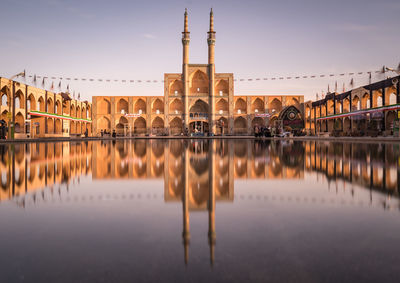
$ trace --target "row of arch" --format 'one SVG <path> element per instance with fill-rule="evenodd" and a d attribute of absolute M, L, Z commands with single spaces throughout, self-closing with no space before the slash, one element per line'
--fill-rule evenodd
<path fill-rule="evenodd" d="M 97 110 L 98 114 L 111 114 L 111 102 L 107 98 L 102 98 L 97 104 Z M 120 98 L 116 104 L 116 109 L 115 109 L 117 113 L 129 113 L 129 105 L 128 101 L 124 98 Z M 133 108 L 134 113 L 141 114 L 146 114 L 146 103 L 144 99 L 139 98 L 134 104 L 134 110 Z M 152 102 L 151 107 L 153 113 L 157 113 L 162 114 L 164 113 L 164 105 L 161 99 L 157 98 Z"/>
<path fill-rule="evenodd" d="M 81 118 L 87 119 L 91 117 L 91 110 L 89 105 L 82 104 L 82 109 L 79 105 L 75 106 L 75 104 L 70 104 L 70 102 L 65 101 L 63 106 L 59 99 L 54 100 L 51 96 L 47 98 L 47 102 L 45 103 L 45 98 L 41 95 L 37 100 L 34 94 L 30 93 L 26 100 L 21 90 L 18 90 L 15 94 L 15 106 L 16 110 L 25 109 L 29 111 L 34 110 L 44 112 L 46 111 L 46 105 L 47 103 L 47 112 L 62 115 L 63 113 L 68 114 L 72 117 Z M 1 91 L 1 107 L 10 107 L 11 97 L 8 91 L 8 88 L 4 87 Z"/>
<path fill-rule="evenodd" d="M 184 110 L 184 106 L 182 100 L 179 98 L 174 98 L 169 104 L 169 112 L 172 114 L 181 114 Z M 111 103 L 107 98 L 102 98 L 98 103 L 97 109 L 98 114 L 111 114 Z M 237 98 L 234 103 L 234 113 L 239 114 L 247 114 L 247 103 L 244 98 Z M 252 113 L 264 113 L 266 109 L 264 101 L 257 97 L 251 104 L 250 111 Z M 154 114 L 164 114 L 164 102 L 158 98 L 151 103 L 151 112 Z M 134 114 L 146 114 L 146 101 L 140 98 L 134 103 L 133 110 Z M 124 98 L 120 98 L 116 104 L 116 113 L 129 113 L 129 102 Z M 225 113 L 229 111 L 229 105 L 227 99 L 221 98 L 216 101 L 216 109 L 217 113 Z M 282 101 L 275 97 L 269 104 L 270 108 L 269 111 L 273 113 L 279 113 L 283 107 Z M 296 98 L 292 98 L 289 104 L 299 108 L 299 102 Z M 208 112 L 208 105 L 205 111 Z M 202 100 L 197 100 L 197 102 Z"/>
<path fill-rule="evenodd" d="M 46 118 L 47 129 L 49 134 L 62 134 L 62 123 L 61 119 Z M 70 121 L 70 134 L 80 134 L 84 133 L 87 128 L 89 133 L 91 132 L 91 127 L 88 123 L 74 121 Z M 15 116 L 15 133 L 23 133 L 24 131 L 25 119 L 23 114 L 19 111 Z M 8 120 L 7 114 L 10 113 L 6 110 L 3 110 L 0 115 L 0 119 L 4 120 Z"/>
<path fill-rule="evenodd" d="M 352 125 L 352 121 L 350 117 L 346 117 L 344 118 L 339 118 L 320 121 L 317 121 L 317 131 L 322 132 L 322 131 L 331 132 L 335 130 L 339 131 L 348 132 L 352 131 L 352 128 L 356 130 L 365 130 L 367 127 L 367 119 L 354 120 Z M 390 129 L 393 123 L 396 118 L 396 111 L 389 111 L 384 115 L 386 115 L 385 124 L 385 129 Z M 314 129 L 315 125 L 315 121 L 306 121 L 306 128 L 310 129 Z"/>
<path fill-rule="evenodd" d="M 192 74 L 189 85 L 189 90 L 191 94 L 198 93 L 209 93 L 209 83 L 208 78 L 206 74 L 200 71 L 196 71 L 196 72 Z M 215 93 L 218 95 L 227 95 L 229 92 L 229 85 L 228 80 L 222 79 L 218 80 L 215 86 Z M 182 95 L 184 86 L 181 80 L 177 79 L 170 83 L 169 88 L 169 95 Z"/>
<path fill-rule="evenodd" d="M 327 100 L 327 105 L 322 105 L 316 108 L 316 112 L 317 118 L 322 117 L 336 113 L 337 114 L 360 110 L 364 110 L 372 108 L 396 104 L 397 102 L 395 89 L 392 87 L 388 88 L 388 92 L 385 93 L 385 105 L 383 105 L 383 100 L 382 91 L 377 91 L 373 92 L 373 96 L 372 105 L 371 104 L 370 93 L 366 92 L 361 96 L 357 94 L 353 96 L 352 101 L 350 106 L 350 97 L 344 98 L 342 102 L 336 100 L 336 109 L 335 109 L 335 104 L 333 100 Z M 306 117 L 313 119 L 315 116 L 314 111 L 311 111 L 312 107 L 308 104 L 306 104 Z"/>
<path fill-rule="evenodd" d="M 235 134 L 248 134 L 248 123 L 247 119 L 241 116 L 239 116 L 234 119 L 234 125 L 233 129 Z M 148 122 L 142 117 L 136 117 L 133 123 L 133 129 L 130 129 L 136 134 L 143 134 L 147 133 Z M 169 123 L 170 134 L 175 135 L 179 134 L 183 132 L 183 123 L 181 117 L 174 117 Z M 103 115 L 97 122 L 97 127 L 98 131 L 103 130 L 111 131 L 111 122 L 109 118 Z M 124 132 L 125 127 L 129 126 L 129 122 L 127 118 L 123 116 L 121 116 L 118 121 L 116 128 L 116 132 L 120 134 Z M 165 128 L 164 120 L 160 117 L 155 117 L 151 122 L 150 127 L 154 129 L 161 129 Z M 260 117 L 256 117 L 251 120 L 251 130 L 256 126 L 265 126 L 265 120 Z M 226 117 L 221 117 L 218 121 L 223 122 L 225 134 L 228 130 L 228 121 Z"/>

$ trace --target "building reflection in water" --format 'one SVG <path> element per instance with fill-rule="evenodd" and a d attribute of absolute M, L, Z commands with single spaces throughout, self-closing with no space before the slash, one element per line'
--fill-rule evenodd
<path fill-rule="evenodd" d="M 308 171 L 315 171 L 321 173 L 325 176 L 329 183 L 341 180 L 352 184 L 386 193 L 390 196 L 394 195 L 398 197 L 400 189 L 400 159 L 399 144 L 387 144 L 383 143 L 369 144 L 360 143 L 356 144 L 350 143 L 333 143 L 309 142 L 304 144 L 305 149 L 304 168 Z"/>
<path fill-rule="evenodd" d="M 0 193 L 0 201 L 25 195 L 25 194 L 38 192 L 47 187 L 53 189 L 58 185 L 64 184 L 68 187 L 70 182 L 79 181 L 81 176 L 90 174 L 92 170 L 92 145 L 89 143 L 47 143 L 4 145 L 0 145 L 0 170 L 1 174 Z"/>
<path fill-rule="evenodd" d="M 182 202 L 183 216 L 182 238 L 184 250 L 184 257 L 186 264 L 189 257 L 190 231 L 190 211 L 208 211 L 208 238 L 211 264 L 214 260 L 214 250 L 216 242 L 215 211 L 216 202 L 232 202 L 234 198 L 234 179 L 304 179 L 307 174 L 317 174 L 319 180 L 327 180 L 329 184 L 340 181 L 368 189 L 372 200 L 372 191 L 380 192 L 387 198 L 398 198 L 400 190 L 399 144 L 366 144 L 315 142 L 305 142 L 234 140 L 143 140 L 89 142 L 79 143 L 47 143 L 6 145 L 0 145 L 0 161 L 1 180 L 0 201 L 13 199 L 19 206 L 24 207 L 28 199 L 35 201 L 40 197 L 44 198 L 43 189 L 49 187 L 53 195 L 62 184 L 68 187 L 71 182 L 79 182 L 81 175 L 91 175 L 94 180 L 117 179 L 164 179 L 164 202 Z M 386 202 L 383 207 L 388 208 Z"/>

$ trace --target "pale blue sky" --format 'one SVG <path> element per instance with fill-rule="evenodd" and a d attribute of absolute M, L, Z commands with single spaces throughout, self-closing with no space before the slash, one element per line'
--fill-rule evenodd
<path fill-rule="evenodd" d="M 398 31 L 400 24 L 400 2 L 396 0 L 300 1 L 234 1 L 154 1 L 28 0 L 1 0 L 2 5 L 0 23 L 2 28 L 0 76 L 8 77 L 26 68 L 28 74 L 69 77 L 124 79 L 162 80 L 164 73 L 181 72 L 182 56 L 181 33 L 183 29 L 183 15 L 185 6 L 189 12 L 189 29 L 191 33 L 190 54 L 190 63 L 207 63 L 207 44 L 206 39 L 209 21 L 209 10 L 213 6 L 215 16 L 216 42 L 216 72 L 233 72 L 236 78 L 248 78 L 301 75 L 310 75 L 375 70 L 384 65 L 396 67 L 400 60 L 400 37 Z M 235 82 L 235 94 L 304 94 L 308 99 L 315 98 L 315 92 L 326 91 L 329 82 L 333 89 L 336 78 L 323 79 L 247 82 Z M 94 95 L 163 95 L 163 84 L 111 83 L 70 82 L 71 89 L 80 92 L 83 99 L 89 99 Z M 368 76 L 353 76 L 357 85 L 367 83 Z M 344 81 L 349 88 L 350 77 L 338 78 L 338 84 L 341 88 Z M 382 79 L 383 75 L 376 75 L 374 80 Z M 28 79 L 27 84 L 34 84 Z"/>

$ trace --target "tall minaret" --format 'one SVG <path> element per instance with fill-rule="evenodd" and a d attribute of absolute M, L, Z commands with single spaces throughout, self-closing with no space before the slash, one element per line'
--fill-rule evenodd
<path fill-rule="evenodd" d="M 212 8 L 211 7 L 210 16 L 210 27 L 208 33 L 208 64 L 209 86 L 209 103 L 210 107 L 209 120 L 209 125 L 210 133 L 214 134 L 216 133 L 215 120 L 215 87 L 214 89 L 215 81 L 215 63 L 214 59 L 215 49 L 215 40 L 214 21 L 214 17 Z"/>
<path fill-rule="evenodd" d="M 189 102 L 188 98 L 189 94 L 189 76 L 188 72 L 189 60 L 189 49 L 190 37 L 190 33 L 188 30 L 188 16 L 187 9 L 185 9 L 184 20 L 184 30 L 182 33 L 183 55 L 183 64 L 182 75 L 184 90 L 183 96 L 184 112 L 183 116 L 184 122 L 184 129 L 188 128 L 189 123 Z"/>

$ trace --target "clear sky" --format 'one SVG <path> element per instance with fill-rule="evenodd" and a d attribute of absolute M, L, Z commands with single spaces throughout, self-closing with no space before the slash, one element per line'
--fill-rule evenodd
<path fill-rule="evenodd" d="M 2 26 L 0 76 L 9 77 L 25 69 L 28 75 L 41 75 L 63 77 L 147 80 L 162 80 L 164 73 L 181 72 L 182 56 L 181 33 L 183 29 L 183 10 L 188 7 L 189 17 L 189 29 L 191 33 L 190 52 L 190 63 L 207 63 L 207 36 L 210 7 L 214 9 L 216 37 L 216 72 L 232 72 L 236 78 L 259 78 L 279 76 L 310 75 L 377 70 L 383 66 L 397 67 L 400 62 L 400 38 L 398 29 L 400 25 L 400 0 L 337 0 L 333 1 L 315 0 L 246 1 L 242 0 L 200 1 L 181 1 L 61 0 L 1 0 L 0 26 Z M 317 92 L 326 91 L 329 82 L 332 90 L 337 79 L 341 90 L 344 82 L 348 90 L 351 76 L 337 78 L 271 81 L 235 82 L 235 94 L 304 94 L 307 99 L 314 99 Z M 119 83 L 79 82 L 71 81 L 70 89 L 81 93 L 83 100 L 95 95 L 163 95 L 163 83 Z M 355 85 L 368 83 L 368 75 L 354 75 Z M 374 75 L 373 80 L 383 79 L 383 74 Z M 27 78 L 26 83 L 34 85 L 31 79 Z M 65 87 L 68 82 L 64 80 L 61 84 Z"/>

